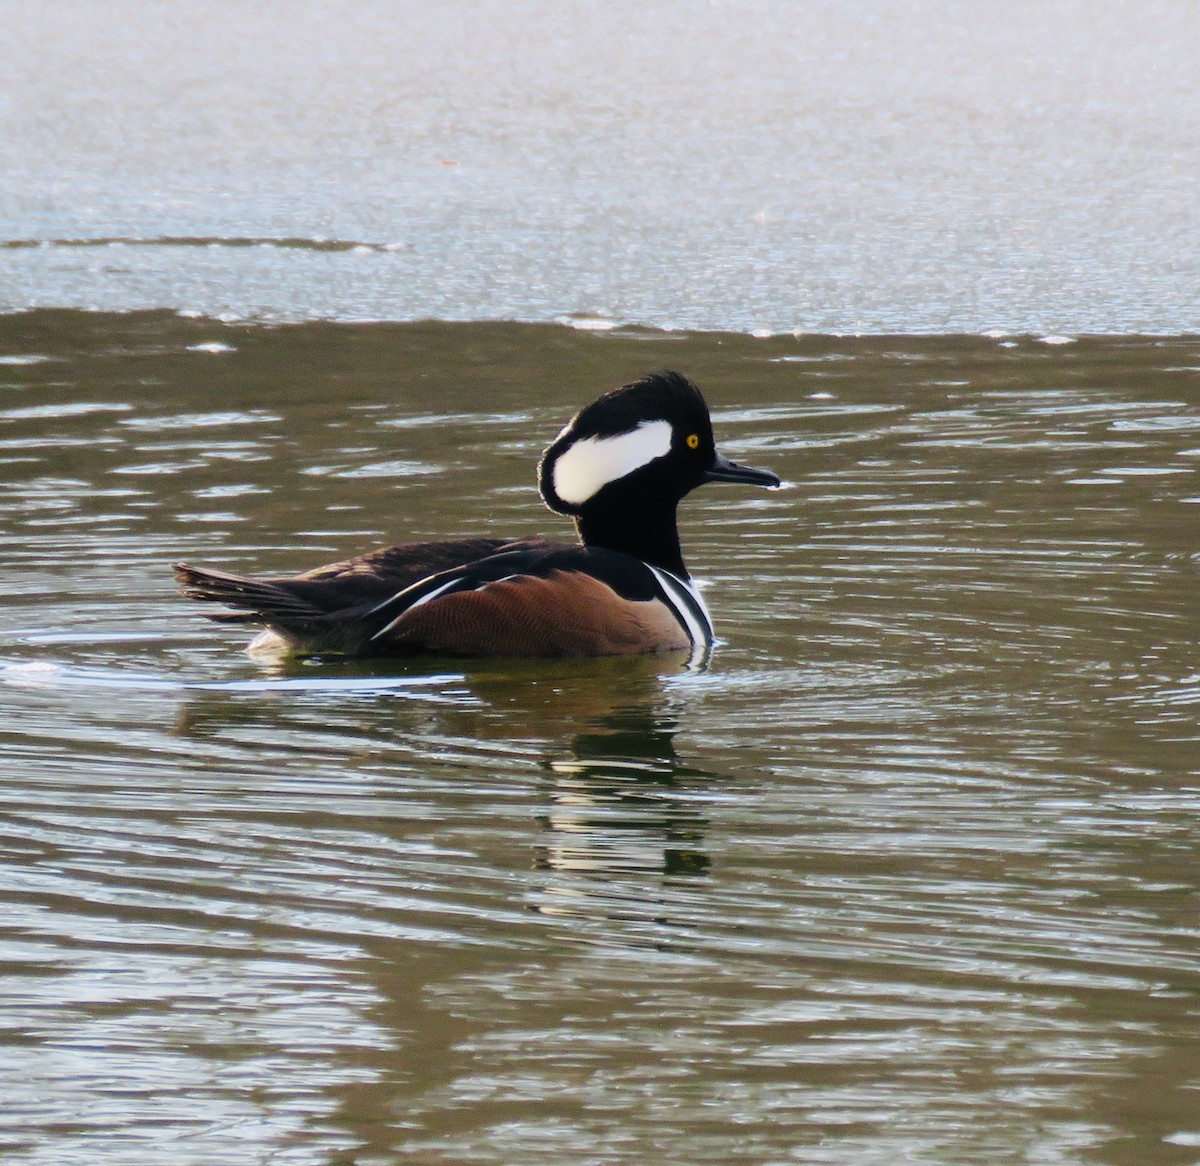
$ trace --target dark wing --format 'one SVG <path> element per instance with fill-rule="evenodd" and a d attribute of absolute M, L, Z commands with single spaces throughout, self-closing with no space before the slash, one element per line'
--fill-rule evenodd
<path fill-rule="evenodd" d="M 704 647 L 712 640 L 680 597 L 684 585 L 624 553 L 530 538 L 516 541 L 468 540 L 400 546 L 337 563 L 291 578 L 256 580 L 179 563 L 174 570 L 183 592 L 194 599 L 222 603 L 238 610 L 214 614 L 213 619 L 264 624 L 292 651 L 377 655 L 436 653 L 464 656 L 584 656 L 633 654 Z"/>
<path fill-rule="evenodd" d="M 355 598 L 370 592 L 380 602 L 397 591 L 428 576 L 506 551 L 550 546 L 546 540 L 534 538 L 519 540 L 474 538 L 400 544 L 316 568 L 286 581 L 302 590 L 306 584 L 340 584 L 356 589 Z"/>
<path fill-rule="evenodd" d="M 219 621 L 263 624 L 289 636 L 309 637 L 336 622 L 345 628 L 396 593 L 425 578 L 502 551 L 547 547 L 546 540 L 464 539 L 398 545 L 327 565 L 292 577 L 252 579 L 217 570 L 180 563 L 173 570 L 183 594 L 200 601 L 224 604 L 235 611 L 213 613 L 208 617 Z"/>

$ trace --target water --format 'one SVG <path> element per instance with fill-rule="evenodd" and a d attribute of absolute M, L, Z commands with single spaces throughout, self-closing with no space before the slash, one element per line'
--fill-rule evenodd
<path fill-rule="evenodd" d="M 0 3 L 0 596 L 0 1150 L 18 1166 L 378 1166 L 385 1163 L 1091 1163 L 1154 1166 L 1200 1163 L 1200 659 L 1200 378 L 1197 12 L 1178 3 L 964 6 L 948 3 L 495 4 L 205 3 L 201 12 L 115 0 Z M 706 672 L 668 661 L 256 663 L 171 587 L 174 560 L 266 573 L 293 571 L 403 538 L 564 532 L 532 491 L 536 455 L 572 412 L 604 389 L 664 365 L 690 373 L 710 396 L 725 452 L 789 479 L 779 494 L 709 486 L 684 505 L 684 545 L 723 639 Z"/>
<path fill-rule="evenodd" d="M 318 0 L 284 7 L 262 0 L 206 0 L 202 13 L 132 0 L 0 1 L 6 51 L 0 77 L 0 308 L 177 309 L 266 320 L 552 319 L 580 314 L 667 328 L 833 332 L 1197 332 L 1200 265 L 1195 207 L 1200 204 L 1200 10 L 1176 0 L 1097 4 L 1082 0 L 969 6 L 950 0 L 718 1 L 564 5 L 553 0 L 450 0 L 434 5 Z"/>
<path fill-rule="evenodd" d="M 7 1163 L 40 1164 L 713 1162 L 1174 1164 L 1200 1161 L 1200 845 L 1199 339 L 1051 337 L 801 338 L 489 324 L 244 326 L 171 315 L 37 312 L 0 319 L 2 846 L 0 949 L 0 1138 Z M 534 459 L 569 414 L 601 389 L 663 364 L 684 369 L 706 389 L 726 453 L 779 471 L 794 487 L 774 494 L 709 486 L 684 504 L 683 542 L 724 641 L 704 673 L 664 661 L 299 663 L 273 672 L 242 654 L 243 634 L 206 623 L 169 582 L 175 559 L 267 572 L 297 569 L 403 537 L 562 531 L 532 492 Z"/>

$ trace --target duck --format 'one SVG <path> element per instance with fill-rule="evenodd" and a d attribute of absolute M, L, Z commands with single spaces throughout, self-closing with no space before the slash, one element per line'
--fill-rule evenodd
<path fill-rule="evenodd" d="M 713 619 L 682 558 L 676 508 L 695 487 L 715 481 L 778 489 L 783 483 L 773 471 L 736 464 L 716 450 L 709 408 L 696 385 L 681 373 L 665 370 L 613 389 L 578 411 L 541 455 L 537 470 L 540 496 L 549 509 L 574 520 L 576 542 L 539 537 L 469 538 L 403 543 L 311 569 L 293 576 L 256 579 L 181 562 L 173 566 L 177 584 L 185 597 L 233 609 L 207 615 L 222 623 L 260 625 L 263 629 L 248 646 L 250 651 L 309 656 L 591 657 L 686 652 L 691 665 L 707 660 L 714 643 Z"/>

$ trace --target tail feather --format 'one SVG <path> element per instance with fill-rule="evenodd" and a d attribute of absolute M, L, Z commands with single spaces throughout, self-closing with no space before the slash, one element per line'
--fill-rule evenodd
<path fill-rule="evenodd" d="M 197 568 L 185 563 L 174 565 L 174 575 L 183 594 L 195 600 L 221 603 L 240 610 L 233 612 L 212 613 L 209 618 L 229 622 L 259 622 L 286 627 L 304 626 L 321 619 L 324 612 L 280 583 L 249 579 L 217 570 Z"/>

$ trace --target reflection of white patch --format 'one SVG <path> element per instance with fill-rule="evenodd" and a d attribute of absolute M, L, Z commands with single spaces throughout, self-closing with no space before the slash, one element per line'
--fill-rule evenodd
<path fill-rule="evenodd" d="M 604 485 L 621 478 L 669 452 L 672 441 L 672 425 L 666 420 L 642 421 L 634 430 L 614 436 L 585 438 L 570 446 L 555 462 L 553 472 L 554 491 L 562 501 L 571 505 L 581 505 L 595 495 Z"/>

